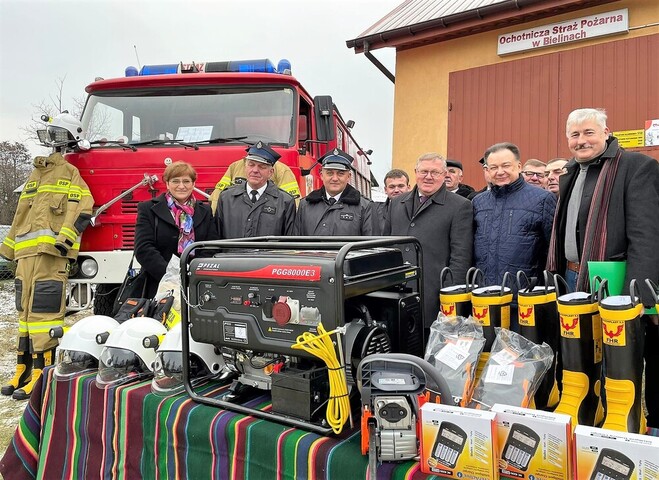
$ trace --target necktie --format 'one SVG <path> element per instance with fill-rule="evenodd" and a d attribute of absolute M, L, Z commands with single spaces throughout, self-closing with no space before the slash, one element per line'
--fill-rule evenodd
<path fill-rule="evenodd" d="M 424 195 L 420 195 L 422 196 L 419 196 L 419 201 L 420 205 L 422 205 L 427 201 L 428 197 Z"/>
<path fill-rule="evenodd" d="M 251 193 L 251 201 L 252 203 L 256 203 L 257 199 L 258 190 L 252 190 Z"/>
<path fill-rule="evenodd" d="M 334 197 L 330 197 L 328 200 L 328 204 L 331 206 L 335 204 L 336 203 L 336 199 Z"/>

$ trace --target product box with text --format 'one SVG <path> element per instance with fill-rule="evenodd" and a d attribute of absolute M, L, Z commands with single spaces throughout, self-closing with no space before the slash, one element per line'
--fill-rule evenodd
<path fill-rule="evenodd" d="M 562 480 L 571 478 L 571 453 L 572 433 L 570 416 L 537 410 L 499 404 L 495 404 L 491 411 L 496 413 L 499 467 L 500 478 L 507 479 Z"/>
<path fill-rule="evenodd" d="M 445 405 L 426 403 L 421 409 L 421 455 L 420 464 L 422 472 L 448 478 L 489 480 L 497 478 L 496 435 L 495 413 L 489 411 L 477 410 Z"/>
<path fill-rule="evenodd" d="M 575 468 L 577 480 L 609 479 L 622 480 L 659 480 L 659 437 L 648 436 L 602 429 L 580 425 L 575 428 L 574 437 L 576 463 Z"/>

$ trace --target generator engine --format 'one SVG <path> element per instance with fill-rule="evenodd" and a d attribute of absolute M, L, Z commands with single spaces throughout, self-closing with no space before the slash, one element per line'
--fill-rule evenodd
<path fill-rule="evenodd" d="M 204 252 L 188 262 L 187 275 L 182 271 L 183 287 L 187 286 L 189 306 L 185 320 L 192 340 L 217 346 L 223 354 L 226 364 L 237 376 L 230 395 L 219 404 L 206 397 L 202 402 L 230 409 L 243 399 L 236 392 L 246 386 L 270 392 L 272 397 L 272 420 L 326 433 L 327 428 L 323 417 L 330 394 L 330 383 L 327 365 L 310 351 L 293 346 L 303 337 L 316 336 L 323 331 L 341 333 L 331 342 L 349 385 L 356 384 L 356 368 L 365 356 L 376 353 L 401 352 L 423 357 L 423 333 L 421 275 L 419 267 L 405 262 L 398 245 L 402 243 L 419 243 L 411 237 L 372 237 L 366 240 L 349 237 L 264 237 L 253 239 L 197 243 Z M 181 263 L 186 262 L 186 250 Z M 256 416 L 266 413 L 257 410 Z"/>

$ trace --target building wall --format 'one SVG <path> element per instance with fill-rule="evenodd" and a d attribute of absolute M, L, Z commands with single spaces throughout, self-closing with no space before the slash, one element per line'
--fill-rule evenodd
<path fill-rule="evenodd" d="M 426 152 L 435 151 L 445 155 L 447 151 L 448 137 L 449 73 L 485 65 L 502 64 L 516 60 L 573 49 L 580 49 L 592 45 L 659 33 L 659 25 L 641 27 L 645 25 L 659 23 L 659 2 L 652 0 L 626 0 L 543 19 L 476 35 L 397 52 L 394 110 L 393 168 L 401 168 L 411 172 L 417 157 Z M 503 57 L 497 56 L 497 43 L 498 35 L 584 16 L 621 9 L 629 8 L 629 33 L 622 34 L 509 55 Z M 474 119 L 474 129 L 478 128 L 478 119 Z M 659 53 L 655 52 L 650 58 L 659 58 Z M 465 170 L 472 171 L 473 167 L 465 165 Z M 603 81 L 594 77 L 593 82 Z M 483 145 L 483 150 L 490 145 Z"/>

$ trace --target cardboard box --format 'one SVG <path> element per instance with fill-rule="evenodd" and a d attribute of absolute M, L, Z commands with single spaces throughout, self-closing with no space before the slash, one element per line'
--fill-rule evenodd
<path fill-rule="evenodd" d="M 422 472 L 436 475 L 440 477 L 459 479 L 474 479 L 485 480 L 498 478 L 496 451 L 494 447 L 496 443 L 496 434 L 495 413 L 488 411 L 469 409 L 447 405 L 425 403 L 421 409 L 421 457 L 420 464 Z"/>
<path fill-rule="evenodd" d="M 499 404 L 495 404 L 492 409 L 496 416 L 498 442 L 497 449 L 500 479 L 523 479 L 562 480 L 571 478 L 571 448 L 572 440 L 571 417 L 567 415 Z"/>
<path fill-rule="evenodd" d="M 574 436 L 576 464 L 575 468 L 577 480 L 605 479 L 610 478 L 617 480 L 659 480 L 659 437 L 656 437 L 602 429 L 580 425 L 575 428 Z"/>

